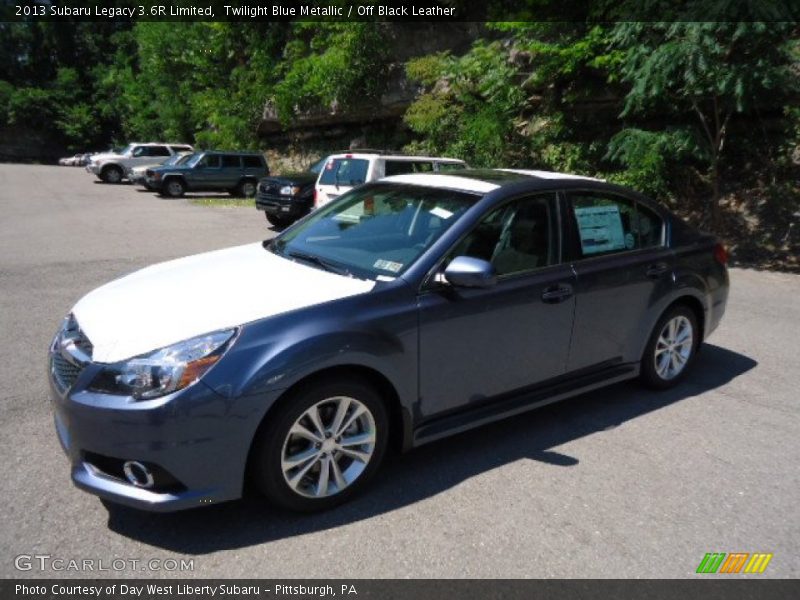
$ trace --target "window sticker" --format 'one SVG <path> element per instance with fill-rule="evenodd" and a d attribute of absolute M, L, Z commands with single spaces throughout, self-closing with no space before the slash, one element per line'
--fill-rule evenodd
<path fill-rule="evenodd" d="M 445 220 L 449 219 L 454 213 L 448 210 L 441 207 L 435 207 L 428 212 L 435 216 Z"/>
<path fill-rule="evenodd" d="M 608 206 L 576 207 L 574 211 L 578 224 L 582 250 L 584 255 L 589 255 L 618 250 L 626 248 L 626 244 L 620 212 L 617 204 Z"/>
<path fill-rule="evenodd" d="M 403 265 L 402 263 L 395 262 L 382 259 L 377 259 L 373 265 L 375 269 L 376 268 L 396 273 L 402 269 Z"/>

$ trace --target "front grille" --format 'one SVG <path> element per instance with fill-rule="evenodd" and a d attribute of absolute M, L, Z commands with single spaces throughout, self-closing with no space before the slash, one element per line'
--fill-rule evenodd
<path fill-rule="evenodd" d="M 62 349 L 63 342 L 71 340 L 75 347 L 91 359 L 93 352 L 93 345 L 80 328 L 74 317 L 70 315 L 53 344 L 51 358 L 51 372 L 56 383 L 62 392 L 66 391 L 73 386 L 84 367 L 74 363 L 79 362 L 79 360 L 72 361 L 61 352 L 69 353 L 68 344 Z"/>
<path fill-rule="evenodd" d="M 74 365 L 62 357 L 60 354 L 57 353 L 52 356 L 53 375 L 57 383 L 62 390 L 66 390 L 72 387 L 77 379 L 82 369 Z"/>

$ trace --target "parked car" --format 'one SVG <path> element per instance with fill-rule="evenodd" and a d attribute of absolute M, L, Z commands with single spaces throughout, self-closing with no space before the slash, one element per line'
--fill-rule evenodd
<path fill-rule="evenodd" d="M 200 254 L 143 269 L 90 292 L 72 308 L 50 347 L 50 376 L 57 434 L 70 458 L 75 485 L 109 500 L 148 510 L 169 511 L 239 498 L 248 477 L 273 504 L 309 512 L 332 507 L 361 490 L 378 469 L 390 440 L 403 450 L 599 387 L 637 377 L 654 389 L 672 388 L 686 376 L 700 345 L 720 324 L 728 296 L 727 253 L 717 238 L 694 230 L 667 210 L 636 192 L 594 179 L 537 171 L 487 171 L 394 176 L 355 189 L 322 208 L 271 241 Z"/>
<path fill-rule="evenodd" d="M 270 174 L 265 158 L 261 153 L 253 152 L 204 151 L 196 153 L 191 159 L 180 165 L 158 167 L 146 170 L 146 181 L 148 186 L 163 195 L 180 198 L 187 191 L 226 191 L 233 195 L 248 197 L 255 196 L 259 179 Z"/>
<path fill-rule="evenodd" d="M 59 159 L 58 164 L 62 166 L 80 166 L 85 163 L 83 162 L 86 155 L 82 154 L 76 154 L 72 156 Z"/>
<path fill-rule="evenodd" d="M 118 152 L 101 153 L 92 156 L 90 161 L 86 167 L 87 171 L 94 174 L 103 181 L 109 183 L 120 183 L 126 176 L 128 169 L 139 165 L 160 164 L 176 154 L 193 151 L 193 147 L 185 144 L 147 143 L 133 143 Z"/>
<path fill-rule="evenodd" d="M 126 174 L 129 181 L 135 185 L 141 185 L 151 190 L 155 189 L 148 184 L 146 177 L 146 173 L 148 169 L 152 169 L 159 166 L 171 166 L 183 164 L 189 160 L 195 154 L 192 152 L 182 152 L 172 156 L 162 164 L 151 164 L 138 166 L 129 168 Z"/>
<path fill-rule="evenodd" d="M 257 209 L 263 211 L 268 222 L 277 228 L 282 229 L 309 213 L 313 207 L 314 191 L 314 186 L 320 171 L 327 161 L 327 156 L 308 166 L 306 171 L 273 176 L 261 179 L 258 185 L 258 190 L 255 203 Z"/>
<path fill-rule="evenodd" d="M 314 202 L 315 207 L 320 207 L 356 186 L 390 176 L 413 173 L 442 172 L 465 169 L 467 165 L 463 160 L 447 158 L 403 155 L 376 151 L 350 151 L 345 153 L 330 155 L 316 182 Z"/>

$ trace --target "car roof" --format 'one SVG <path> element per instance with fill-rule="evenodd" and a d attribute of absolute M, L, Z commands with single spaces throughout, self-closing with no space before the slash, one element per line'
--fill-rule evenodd
<path fill-rule="evenodd" d="M 487 193 L 504 186 L 523 181 L 546 183 L 547 188 L 555 181 L 572 182 L 580 181 L 604 183 L 604 180 L 572 174 L 535 170 L 507 169 L 468 169 L 444 175 L 428 173 L 405 174 L 386 177 L 382 181 L 443 188 L 457 190 Z"/>

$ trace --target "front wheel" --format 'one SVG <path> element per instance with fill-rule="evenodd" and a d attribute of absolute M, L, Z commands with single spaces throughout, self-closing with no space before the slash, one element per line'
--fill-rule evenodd
<path fill-rule="evenodd" d="M 259 489 L 272 503 L 294 511 L 310 512 L 328 509 L 347 501 L 365 486 L 377 470 L 386 450 L 388 434 L 388 417 L 384 405 L 376 391 L 370 386 L 355 380 L 336 378 L 308 386 L 293 396 L 274 414 L 270 414 L 254 445 L 252 475 Z"/>
<path fill-rule="evenodd" d="M 112 165 L 104 168 L 101 172 L 101 178 L 104 182 L 113 184 L 117 184 L 122 181 L 123 175 L 121 168 Z"/>
<path fill-rule="evenodd" d="M 185 186 L 181 180 L 176 178 L 171 178 L 166 181 L 163 188 L 166 195 L 174 198 L 178 198 L 184 195 L 185 191 Z"/>
<path fill-rule="evenodd" d="M 667 311 L 657 323 L 651 335 L 641 363 L 641 378 L 647 386 L 657 389 L 666 389 L 675 386 L 685 375 L 694 357 L 700 341 L 696 315 L 688 306 L 679 305 Z"/>
<path fill-rule="evenodd" d="M 289 226 L 292 222 L 291 219 L 284 218 L 276 215 L 272 215 L 268 213 L 265 213 L 266 219 L 275 229 L 282 230 Z"/>

